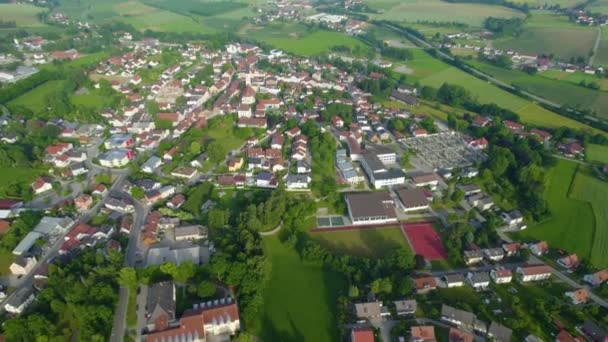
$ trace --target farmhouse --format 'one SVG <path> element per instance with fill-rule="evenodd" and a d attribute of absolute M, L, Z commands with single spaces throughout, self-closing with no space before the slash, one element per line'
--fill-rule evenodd
<path fill-rule="evenodd" d="M 530 266 L 522 266 L 517 268 L 516 272 L 520 281 L 525 282 L 545 280 L 551 277 L 551 268 L 545 265 L 532 265 Z"/>
<path fill-rule="evenodd" d="M 354 225 L 396 223 L 397 219 L 394 207 L 394 201 L 387 192 L 381 192 L 377 193 L 367 193 L 349 194 L 345 196 L 346 203 L 351 221 Z"/>

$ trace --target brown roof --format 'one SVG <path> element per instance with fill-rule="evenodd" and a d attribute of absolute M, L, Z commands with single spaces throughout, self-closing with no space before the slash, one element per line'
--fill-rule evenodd
<path fill-rule="evenodd" d="M 412 189 L 401 189 L 397 190 L 397 194 L 403 204 L 406 208 L 419 207 L 423 206 L 428 205 L 428 200 L 424 191 L 418 188 Z"/>
<path fill-rule="evenodd" d="M 432 326 L 412 326 L 411 329 L 411 334 L 412 338 L 421 339 L 425 341 L 435 341 L 435 334 L 434 327 Z"/>
<path fill-rule="evenodd" d="M 417 184 L 425 183 L 435 181 L 439 180 L 438 179 L 438 177 L 433 173 L 429 173 L 427 174 L 423 174 L 415 176 L 412 176 L 412 180 Z"/>
<path fill-rule="evenodd" d="M 470 334 L 455 328 L 450 328 L 449 333 L 449 341 L 454 342 L 472 342 L 474 339 L 472 335 Z"/>
<path fill-rule="evenodd" d="M 535 275 L 542 274 L 551 273 L 551 269 L 549 266 L 543 265 L 532 265 L 530 266 L 525 266 L 521 267 L 522 273 L 525 275 Z"/>
<path fill-rule="evenodd" d="M 0 220 L 0 234 L 5 234 L 10 228 L 10 222 L 4 220 Z"/>
<path fill-rule="evenodd" d="M 582 341 L 578 338 L 573 337 L 570 333 L 565 330 L 561 330 L 559 334 L 556 337 L 556 341 L 559 342 L 579 342 Z"/>
<path fill-rule="evenodd" d="M 416 285 L 416 289 L 421 290 L 419 289 L 432 288 L 436 288 L 436 282 L 434 277 L 430 276 L 424 276 L 426 277 L 422 277 L 414 279 Z"/>
<path fill-rule="evenodd" d="M 588 293 L 586 289 L 582 288 L 578 289 L 573 292 L 574 298 L 574 300 L 577 302 L 586 302 L 588 299 Z"/>
<path fill-rule="evenodd" d="M 353 217 L 376 217 L 381 216 L 389 218 L 396 218 L 393 202 L 388 192 L 380 192 L 376 193 L 364 193 L 350 194 L 346 195 L 346 200 L 349 206 L 349 210 Z"/>

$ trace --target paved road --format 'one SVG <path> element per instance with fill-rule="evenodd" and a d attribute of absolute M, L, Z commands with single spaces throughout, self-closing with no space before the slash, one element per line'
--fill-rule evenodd
<path fill-rule="evenodd" d="M 135 208 L 133 223 L 130 232 L 128 244 L 125 253 L 125 258 L 124 265 L 128 267 L 134 267 L 136 259 L 137 251 L 140 250 L 140 237 L 141 229 L 146 216 L 148 216 L 149 208 L 136 201 L 128 193 L 122 193 L 122 195 L 132 200 Z M 119 290 L 119 298 L 115 314 L 110 341 L 115 342 L 123 341 L 126 330 L 126 319 L 128 308 L 129 290 L 125 287 L 121 286 Z"/>

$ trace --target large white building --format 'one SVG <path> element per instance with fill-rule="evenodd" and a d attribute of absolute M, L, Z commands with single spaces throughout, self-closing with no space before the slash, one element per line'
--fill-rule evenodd
<path fill-rule="evenodd" d="M 133 156 L 133 152 L 129 149 L 117 148 L 119 149 L 114 149 L 101 154 L 98 158 L 100 165 L 113 168 L 118 167 L 122 167 L 127 165 Z"/>
<path fill-rule="evenodd" d="M 516 268 L 516 272 L 520 281 L 522 282 L 539 281 L 549 279 L 551 276 L 551 267 L 544 265 L 534 265 L 532 266 L 524 266 Z"/>

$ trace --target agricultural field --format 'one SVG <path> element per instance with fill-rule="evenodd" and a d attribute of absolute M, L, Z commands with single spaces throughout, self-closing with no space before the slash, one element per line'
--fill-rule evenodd
<path fill-rule="evenodd" d="M 42 8 L 27 4 L 5 3 L 0 3 L 0 21 L 14 21 L 18 27 L 40 27 L 47 26 L 38 19 L 37 14 L 42 12 L 45 10 Z"/>
<path fill-rule="evenodd" d="M 579 169 L 579 164 L 563 160 L 559 160 L 556 166 L 549 171 L 544 197 L 552 214 L 550 219 L 531 226 L 522 232 L 514 234 L 519 238 L 525 240 L 546 240 L 551 247 L 565 250 L 571 253 L 576 253 L 580 258 L 590 260 L 596 267 L 603 267 L 608 266 L 608 260 L 598 257 L 602 251 L 590 250 L 589 246 L 594 246 L 594 241 L 597 237 L 595 233 L 596 225 L 593 203 L 589 203 L 590 198 L 582 199 L 581 194 L 582 189 L 589 190 L 590 183 L 585 180 L 577 180 Z M 605 245 L 605 241 L 598 242 L 596 244 Z"/>
<path fill-rule="evenodd" d="M 137 1 L 133 0 L 109 0 L 101 3 L 91 0 L 60 0 L 59 10 L 63 11 L 70 17 L 100 23 L 115 20 L 127 23 L 142 31 L 147 29 L 159 31 L 182 32 L 215 33 L 222 29 L 227 30 L 236 30 L 244 24 L 243 18 L 255 15 L 251 7 L 244 3 L 238 2 L 224 2 L 212 0 L 180 0 L 176 1 L 158 0 Z"/>
<path fill-rule="evenodd" d="M 600 90 L 608 91 L 608 79 L 599 77 L 594 75 L 585 74 L 584 72 L 578 71 L 574 73 L 570 73 L 563 71 L 551 69 L 538 73 L 538 75 L 548 78 L 571 83 L 577 85 L 583 81 L 588 83 L 593 82 L 597 83 L 600 87 Z"/>
<path fill-rule="evenodd" d="M 585 10 L 595 13 L 608 14 L 608 0 L 595 0 L 597 1 L 590 2 L 585 8 Z"/>
<path fill-rule="evenodd" d="M 376 0 L 366 2 L 371 8 L 382 12 L 378 14 L 370 14 L 371 18 L 403 22 L 411 22 L 413 23 L 422 21 L 443 22 L 458 22 L 467 24 L 473 26 L 481 26 L 484 21 L 488 16 L 509 18 L 512 17 L 524 17 L 524 14 L 516 10 L 500 6 L 478 4 L 456 3 L 449 3 L 439 0 Z"/>
<path fill-rule="evenodd" d="M 311 237 L 318 242 L 324 247 L 339 254 L 343 254 L 368 257 L 382 257 L 394 249 L 401 248 L 410 249 L 409 245 L 404 237 L 403 233 L 398 226 L 393 228 L 371 229 L 347 231 L 319 232 L 311 234 Z"/>
<path fill-rule="evenodd" d="M 563 8 L 568 7 L 572 7 L 579 4 L 584 2 L 584 0 L 512 0 L 511 2 L 519 4 L 527 4 L 530 6 L 536 6 L 549 5 L 547 6 L 557 5 L 561 6 Z"/>
<path fill-rule="evenodd" d="M 339 335 L 335 309 L 337 296 L 339 291 L 345 290 L 346 283 L 339 275 L 325 270 L 320 266 L 305 264 L 295 251 L 289 249 L 281 243 L 276 235 L 264 238 L 264 244 L 271 266 L 271 274 L 264 291 L 264 306 L 260 312 L 259 320 L 255 326 L 250 327 L 261 339 L 269 341 L 335 341 L 339 339 Z"/>
<path fill-rule="evenodd" d="M 588 202 L 591 206 L 595 219 L 595 228 L 593 236 L 590 254 L 590 261 L 597 267 L 604 267 L 608 266 L 608 237 L 608 200 L 608 182 L 600 180 L 589 173 L 587 169 L 583 169 L 578 172 L 572 185 L 571 196 L 576 199 Z"/>
<path fill-rule="evenodd" d="M 537 104 L 531 102 L 510 93 L 447 64 L 437 59 L 420 49 L 412 49 L 414 56 L 412 60 L 400 63 L 392 68 L 398 72 L 400 67 L 407 74 L 408 80 L 420 82 L 419 84 L 439 87 L 446 82 L 460 85 L 468 89 L 481 103 L 494 103 L 516 112 L 524 123 L 556 128 L 562 126 L 578 129 L 590 127 L 582 123 L 557 114 L 545 109 Z"/>
<path fill-rule="evenodd" d="M 595 67 L 599 65 L 604 65 L 608 66 L 608 27 L 606 26 L 601 27 L 602 33 L 600 41 L 598 48 L 596 52 L 596 56 L 594 62 Z M 608 14 L 608 5 L 606 11 Z"/>
<path fill-rule="evenodd" d="M 608 146 L 599 145 L 593 144 L 587 144 L 585 152 L 586 158 L 587 161 L 592 162 L 599 163 L 603 164 L 608 163 Z"/>
<path fill-rule="evenodd" d="M 510 70 L 498 67 L 481 62 L 470 61 L 469 64 L 476 68 L 505 82 L 554 102 L 564 105 L 580 106 L 583 108 L 588 108 L 597 112 L 599 117 L 608 118 L 608 110 L 606 106 L 608 103 L 608 92 L 598 91 L 575 85 L 569 82 L 564 82 L 536 75 L 532 75 L 516 70 Z"/>
<path fill-rule="evenodd" d="M 531 16 L 526 22 L 522 34 L 517 37 L 510 37 L 497 39 L 493 43 L 494 47 L 501 49 L 510 49 L 527 54 L 552 54 L 563 59 L 567 59 L 580 56 L 587 58 L 595 42 L 598 32 L 597 28 L 578 25 L 569 22 L 567 17 L 554 15 L 544 11 L 533 11 Z"/>
<path fill-rule="evenodd" d="M 330 51 L 332 47 L 341 46 L 347 46 L 353 49 L 358 49 L 362 54 L 370 49 L 360 41 L 354 38 L 338 32 L 322 30 L 309 30 L 305 26 L 297 24 L 289 24 L 277 23 L 262 28 L 258 27 L 253 28 L 245 33 L 246 36 L 267 44 L 290 53 L 307 56 L 310 56 Z"/>

